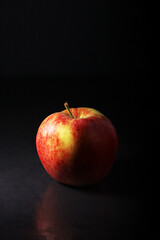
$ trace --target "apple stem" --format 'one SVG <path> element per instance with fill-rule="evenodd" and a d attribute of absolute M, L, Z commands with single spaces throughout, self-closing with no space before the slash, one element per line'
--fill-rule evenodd
<path fill-rule="evenodd" d="M 70 110 L 69 105 L 66 101 L 64 104 L 64 105 L 66 109 L 66 111 L 67 109 L 69 113 L 72 118 L 75 118 L 71 111 Z"/>

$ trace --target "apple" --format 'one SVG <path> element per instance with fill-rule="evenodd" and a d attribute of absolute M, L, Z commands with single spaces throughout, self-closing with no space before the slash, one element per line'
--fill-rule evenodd
<path fill-rule="evenodd" d="M 81 107 L 77 108 L 69 108 L 68 102 L 64 104 L 66 109 L 52 114 L 45 118 L 39 127 L 36 137 L 36 145 L 38 154 L 42 164 L 50 176 L 59 182 L 70 185 L 79 186 L 94 184 L 104 179 L 110 170 L 114 162 L 118 146 L 118 137 L 115 128 L 109 119 L 100 112 L 92 108 Z"/>

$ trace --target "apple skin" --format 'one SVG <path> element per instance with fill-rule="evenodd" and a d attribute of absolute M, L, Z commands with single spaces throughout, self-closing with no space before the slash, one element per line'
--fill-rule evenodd
<path fill-rule="evenodd" d="M 42 164 L 50 176 L 59 182 L 70 185 L 79 186 L 94 184 L 105 178 L 113 164 L 116 156 L 118 145 L 118 139 L 116 131 L 110 120 L 100 112 L 92 108 L 79 107 L 81 108 L 71 108 L 70 110 L 74 117 L 71 117 L 68 111 L 64 110 L 60 112 L 53 113 L 44 120 L 39 127 L 36 137 L 36 145 L 38 154 Z"/>

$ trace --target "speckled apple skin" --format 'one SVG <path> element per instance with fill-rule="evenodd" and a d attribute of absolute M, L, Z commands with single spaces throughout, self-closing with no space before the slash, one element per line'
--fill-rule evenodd
<path fill-rule="evenodd" d="M 80 186 L 93 184 L 102 180 L 107 175 L 113 164 L 116 156 L 118 145 L 118 139 L 116 131 L 110 120 L 97 110 L 90 108 L 70 108 L 71 111 L 75 118 L 71 118 L 67 110 L 66 110 L 52 114 L 45 119 L 41 124 L 37 132 L 36 141 L 37 152 L 42 163 L 49 175 L 59 182 L 71 185 Z"/>

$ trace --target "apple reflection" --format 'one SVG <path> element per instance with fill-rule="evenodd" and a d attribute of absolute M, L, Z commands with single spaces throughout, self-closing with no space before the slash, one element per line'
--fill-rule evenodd
<path fill-rule="evenodd" d="M 35 240 L 72 240 L 87 239 L 103 239 L 104 236 L 101 236 L 101 234 L 106 236 L 104 230 L 104 225 L 111 226 L 107 229 L 111 229 L 112 209 L 112 190 L 108 183 L 105 181 L 100 184 L 89 186 L 84 188 L 82 187 L 78 188 L 65 185 L 58 183 L 55 180 L 46 190 L 37 204 L 35 214 L 36 236 Z M 94 196 L 97 195 L 97 198 Z"/>
<path fill-rule="evenodd" d="M 64 195 L 62 194 L 62 190 L 59 185 L 58 183 L 52 183 L 44 193 L 42 197 L 38 203 L 36 208 L 35 221 L 39 239 L 52 240 L 62 239 L 65 240 L 70 240 L 74 239 L 72 235 L 71 228 L 71 227 L 68 220 L 69 218 L 68 214 L 67 209 L 68 202 L 64 200 Z"/>

